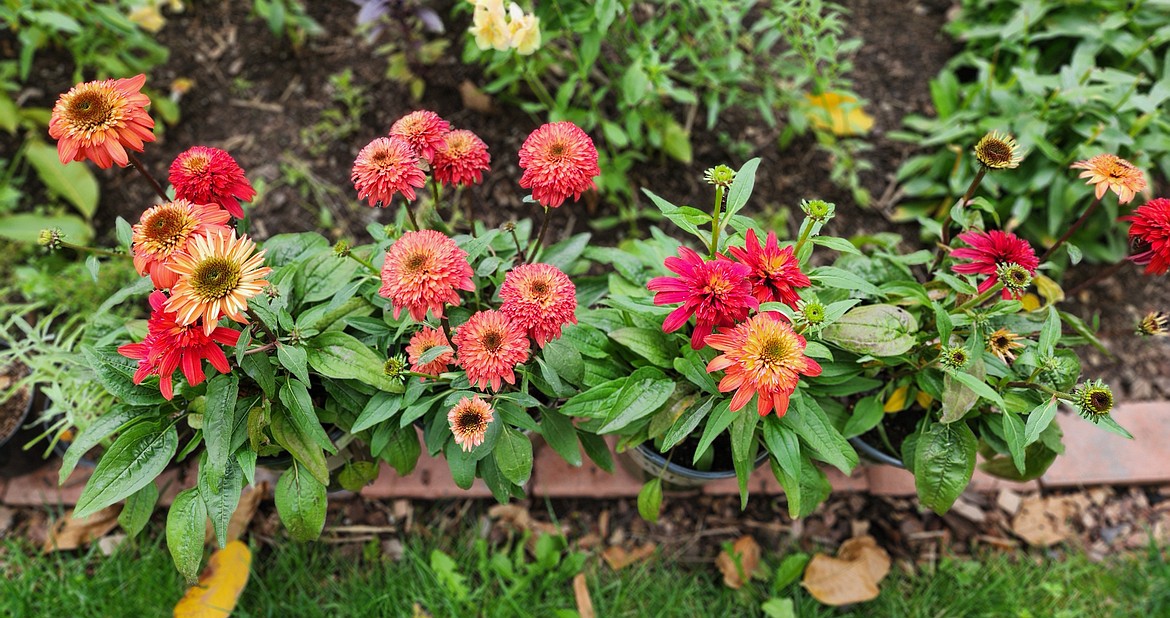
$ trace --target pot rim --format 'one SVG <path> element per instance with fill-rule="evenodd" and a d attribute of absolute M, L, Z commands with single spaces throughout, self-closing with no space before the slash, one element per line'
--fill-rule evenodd
<path fill-rule="evenodd" d="M 866 457 L 875 462 L 905 469 L 905 465 L 901 459 L 890 455 L 880 450 L 866 442 L 859 437 L 855 437 L 848 439 L 851 444 Z"/>
<path fill-rule="evenodd" d="M 660 469 L 664 469 L 668 472 L 687 478 L 706 481 L 733 478 L 737 475 L 735 470 L 701 471 L 667 460 L 660 452 L 645 443 L 640 443 L 634 449 L 651 464 Z M 761 452 L 755 461 L 753 469 L 760 467 L 767 459 L 769 455 L 766 450 Z"/>
<path fill-rule="evenodd" d="M 27 393 L 27 400 L 22 411 L 19 415 L 19 420 L 14 426 L 13 431 L 6 436 L 0 436 L 0 448 L 2 448 L 25 427 L 36 397 L 36 390 L 31 385 L 27 385 L 23 388 Z"/>

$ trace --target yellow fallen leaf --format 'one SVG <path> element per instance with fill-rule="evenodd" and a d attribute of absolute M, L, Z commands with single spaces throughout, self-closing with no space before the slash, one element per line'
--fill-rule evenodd
<path fill-rule="evenodd" d="M 916 397 L 916 401 L 920 407 L 924 408 L 928 408 L 934 400 L 933 397 L 924 391 L 919 391 Z"/>
<path fill-rule="evenodd" d="M 894 390 L 884 404 L 883 408 L 884 412 L 889 413 L 899 412 L 907 407 L 909 386 L 903 385 Z"/>
<path fill-rule="evenodd" d="M 725 585 L 733 589 L 739 589 L 751 579 L 759 567 L 761 550 L 757 542 L 750 536 L 745 535 L 739 538 L 731 548 L 731 554 L 726 549 L 720 553 L 716 560 L 716 564 L 722 573 Z"/>
<path fill-rule="evenodd" d="M 160 32 L 166 21 L 157 6 L 151 5 L 144 5 L 132 11 L 127 17 L 132 22 L 152 33 Z"/>
<path fill-rule="evenodd" d="M 1041 305 L 1040 299 L 1034 294 L 1029 292 L 1024 294 L 1020 300 L 1025 311 L 1033 311 L 1039 309 Z"/>
<path fill-rule="evenodd" d="M 1041 296 L 1046 300 L 1046 304 L 1057 304 L 1065 299 L 1065 295 L 1061 286 L 1055 281 L 1042 274 L 1038 274 L 1033 277 L 1033 282 Z"/>
<path fill-rule="evenodd" d="M 867 535 L 851 539 L 842 544 L 835 559 L 823 554 L 816 554 L 806 568 L 801 585 L 821 603 L 837 606 L 871 600 L 879 595 L 878 583 L 889 573 L 891 562 L 888 553 L 877 545 L 873 537 Z"/>
<path fill-rule="evenodd" d="M 122 507 L 120 503 L 105 508 L 85 518 L 74 518 L 71 511 L 64 517 L 56 522 L 50 531 L 43 547 L 43 553 L 49 553 L 55 551 L 70 550 L 89 545 L 94 541 L 103 537 L 119 524 L 117 519 Z"/>
<path fill-rule="evenodd" d="M 174 618 L 227 618 L 233 611 L 249 576 L 251 560 L 250 549 L 242 542 L 237 540 L 229 543 L 222 549 L 213 553 L 206 568 L 200 576 L 198 583 L 190 588 L 174 609 Z"/>
<path fill-rule="evenodd" d="M 874 123 L 873 117 L 866 113 L 854 96 L 830 92 L 817 95 L 805 94 L 810 106 L 809 118 L 813 126 L 819 129 L 828 130 L 839 136 L 864 134 L 870 131 Z"/>

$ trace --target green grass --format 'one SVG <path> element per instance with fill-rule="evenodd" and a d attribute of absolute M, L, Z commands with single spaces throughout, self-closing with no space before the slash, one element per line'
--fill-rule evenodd
<path fill-rule="evenodd" d="M 584 569 L 598 617 L 714 616 L 720 618 L 761 615 L 760 604 L 769 594 L 766 581 L 737 592 L 724 588 L 713 566 L 683 567 L 663 558 L 615 573 L 593 556 L 564 551 L 555 541 L 543 544 L 535 559 L 518 547 L 490 550 L 485 543 L 466 536 L 441 542 L 410 539 L 401 561 L 382 557 L 376 543 L 344 555 L 336 545 L 314 544 L 258 548 L 250 580 L 233 617 L 278 617 L 409 616 L 416 601 L 436 616 L 572 616 L 575 605 L 571 577 Z M 935 571 L 910 577 L 897 571 L 885 580 L 878 600 L 844 609 L 819 606 L 795 584 L 784 587 L 778 595 L 794 598 L 799 617 L 1059 617 L 1106 616 L 1151 618 L 1170 615 L 1170 563 L 1164 553 L 1155 549 L 1098 565 L 1077 553 L 1058 561 L 1027 555 L 986 557 L 983 561 L 943 560 Z M 0 542 L 0 616 L 132 616 L 139 618 L 167 615 L 186 589 L 157 534 L 124 546 L 108 558 L 95 551 L 42 555 L 21 540 Z M 431 556 L 439 548 L 454 560 L 446 569 Z"/>

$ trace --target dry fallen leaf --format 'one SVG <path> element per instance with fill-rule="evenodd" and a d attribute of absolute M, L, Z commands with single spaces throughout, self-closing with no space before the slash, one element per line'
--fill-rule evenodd
<path fill-rule="evenodd" d="M 206 568 L 200 576 L 197 584 L 189 588 L 187 592 L 174 608 L 174 618 L 227 618 L 233 611 L 249 576 L 251 561 L 251 552 L 243 542 L 237 540 L 229 543 L 222 549 L 213 553 Z"/>
<path fill-rule="evenodd" d="M 484 93 L 472 82 L 465 80 L 460 83 L 458 88 L 465 108 L 480 113 L 489 114 L 494 112 L 494 102 L 491 96 Z"/>
<path fill-rule="evenodd" d="M 1076 505 L 1065 497 L 1025 498 L 1020 505 L 1019 510 L 1012 522 L 1012 531 L 1030 545 L 1037 547 L 1048 547 L 1070 538 L 1074 532 L 1068 522 L 1069 518 L 1076 514 Z"/>
<path fill-rule="evenodd" d="M 871 535 L 849 539 L 840 547 L 836 558 L 821 554 L 815 555 L 806 568 L 801 585 L 821 603 L 835 606 L 871 600 L 879 595 L 878 583 L 889 573 L 891 562 L 888 553 L 878 546 Z"/>
<path fill-rule="evenodd" d="M 620 546 L 612 546 L 608 548 L 603 552 L 602 557 L 611 568 L 615 571 L 620 570 L 630 565 L 650 557 L 656 549 L 656 544 L 652 543 L 646 543 L 632 551 L 628 552 Z"/>
<path fill-rule="evenodd" d="M 595 618 L 595 613 L 584 573 L 578 573 L 573 580 L 573 588 L 576 600 L 577 610 L 579 618 Z"/>
<path fill-rule="evenodd" d="M 837 136 L 866 134 L 873 127 L 874 121 L 873 117 L 866 113 L 855 97 L 830 92 L 818 95 L 806 94 L 806 98 L 810 105 L 809 119 L 816 128 L 829 130 Z"/>
<path fill-rule="evenodd" d="M 119 503 L 105 508 L 85 518 L 75 519 L 70 511 L 53 525 L 43 546 L 43 551 L 47 553 L 55 551 L 76 549 L 89 544 L 105 535 L 118 525 L 117 518 L 123 506 Z"/>
<path fill-rule="evenodd" d="M 411 618 L 433 618 L 432 614 L 424 609 L 419 603 L 415 602 L 412 607 L 412 611 Z"/>
<path fill-rule="evenodd" d="M 722 573 L 725 585 L 733 589 L 739 589 L 753 577 L 759 566 L 761 550 L 757 542 L 750 536 L 744 535 L 734 543 L 731 554 L 725 550 L 720 553 L 716 560 L 716 565 Z"/>

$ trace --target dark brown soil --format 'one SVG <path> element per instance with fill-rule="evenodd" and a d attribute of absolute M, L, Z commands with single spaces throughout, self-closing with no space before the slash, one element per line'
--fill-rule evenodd
<path fill-rule="evenodd" d="M 0 404 L 0 447 L 19 430 L 26 417 L 31 399 L 31 392 L 27 386 L 23 387 L 17 392 L 8 397 L 10 391 L 17 382 L 27 374 L 27 368 L 19 363 L 0 368 L 0 391 L 7 399 Z"/>

